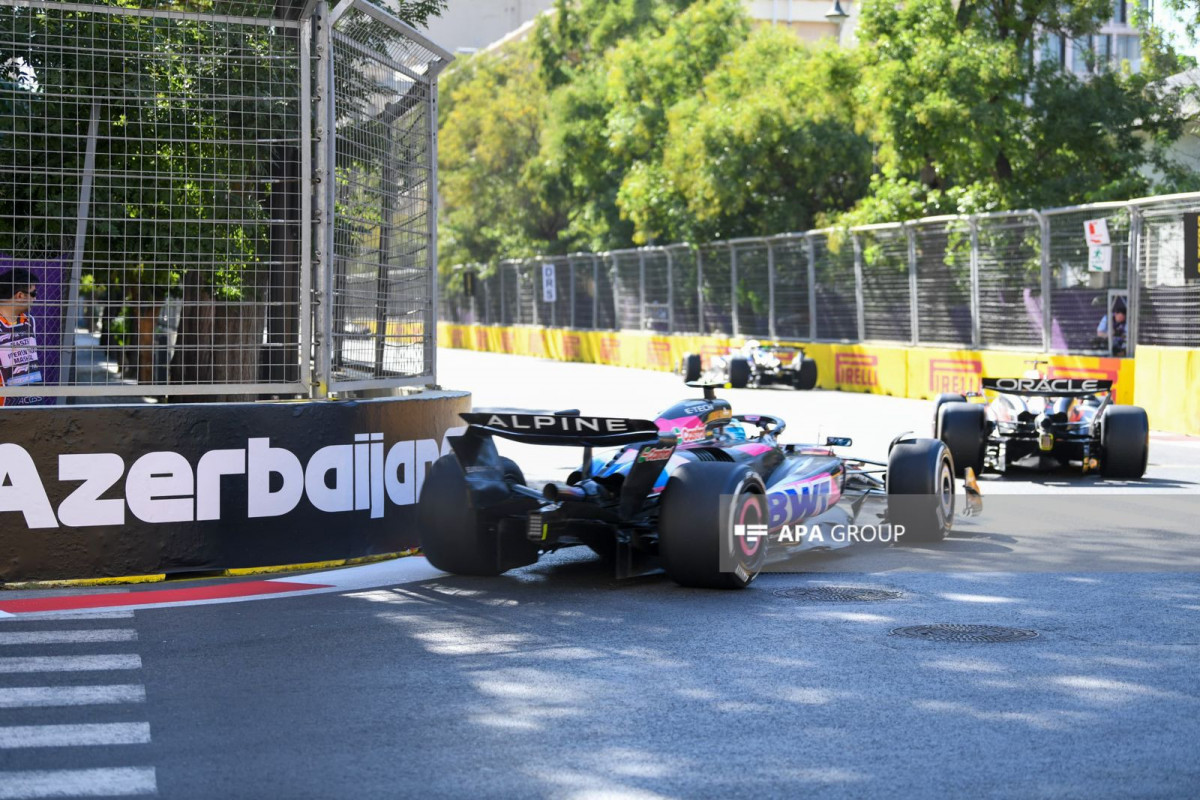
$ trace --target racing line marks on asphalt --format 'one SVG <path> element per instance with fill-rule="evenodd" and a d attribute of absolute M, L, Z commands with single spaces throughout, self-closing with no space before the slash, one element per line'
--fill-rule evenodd
<path fill-rule="evenodd" d="M 63 769 L 0 770 L 0 800 L 25 800 L 48 797 L 110 797 L 157 794 L 156 768 L 142 765 L 116 765 L 85 769 L 69 768 L 78 761 L 75 748 L 151 744 L 149 721 L 105 721 L 106 707 L 146 703 L 145 685 L 137 683 L 115 683 L 109 678 L 94 685 L 79 685 L 74 673 L 139 670 L 142 666 L 140 655 L 133 653 L 97 654 L 77 650 L 138 641 L 136 629 L 112 627 L 112 620 L 132 617 L 131 611 L 74 617 L 99 619 L 104 627 L 63 629 L 56 627 L 62 618 L 43 621 L 38 630 L 5 630 L 12 617 L 0 622 L 0 651 L 13 646 L 36 655 L 0 655 L 0 675 L 6 685 L 0 687 L 0 752 L 5 752 L 5 765 L 21 766 L 21 758 L 42 758 L 25 764 L 42 766 L 47 753 L 54 759 L 49 765 Z M 41 709 L 68 708 L 74 720 L 64 724 L 61 710 L 53 717 Z M 45 655 L 47 647 L 50 653 L 64 647 L 76 650 L 73 654 Z M 108 753 L 138 752 L 102 750 L 104 762 L 110 759 Z M 38 756 L 21 756 L 28 751 L 40 751 Z M 57 679 L 69 685 L 54 685 Z M 55 724 L 35 724 L 52 720 Z"/>

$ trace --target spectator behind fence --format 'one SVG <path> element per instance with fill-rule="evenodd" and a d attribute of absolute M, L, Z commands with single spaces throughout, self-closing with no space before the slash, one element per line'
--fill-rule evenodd
<path fill-rule="evenodd" d="M 1111 355 L 1122 357 L 1126 355 L 1126 314 L 1127 310 L 1125 301 L 1118 296 L 1112 304 L 1110 313 L 1102 317 L 1097 327 L 1097 336 L 1101 338 L 1107 338 L 1111 319 L 1112 328 L 1111 345 Z"/>
<path fill-rule="evenodd" d="M 23 386 L 43 382 L 37 348 L 35 320 L 29 312 L 36 297 L 38 280 L 30 270 L 23 268 L 13 268 L 0 274 L 0 386 Z M 7 406 L 34 405 L 41 404 L 42 397 L 0 397 L 0 405 Z"/>

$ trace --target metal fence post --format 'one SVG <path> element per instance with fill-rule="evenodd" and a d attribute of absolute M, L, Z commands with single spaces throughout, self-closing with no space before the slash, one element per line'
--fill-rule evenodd
<path fill-rule="evenodd" d="M 695 254 L 697 287 L 697 318 L 699 331 L 698 332 L 702 334 L 706 332 L 704 301 L 703 276 L 703 248 L 697 245 Z"/>
<path fill-rule="evenodd" d="M 919 307 L 918 298 L 916 236 L 909 223 L 903 223 L 902 226 L 906 236 L 909 274 L 910 308 L 910 342 L 915 346 L 919 340 Z"/>
<path fill-rule="evenodd" d="M 63 334 L 63 339 L 68 343 L 60 355 L 61 373 L 67 382 L 77 383 L 74 367 L 74 334 L 80 311 L 80 291 L 82 280 L 82 268 L 90 211 L 92 187 L 94 175 L 100 113 L 100 103 L 94 100 L 91 109 L 83 172 L 77 207 L 77 215 L 68 305 Z M 58 396 L 57 405 L 65 404 L 65 396 Z"/>
<path fill-rule="evenodd" d="M 593 254 L 591 255 L 593 271 L 592 308 L 592 320 L 590 329 L 599 329 L 598 309 L 599 297 L 599 256 Z"/>
<path fill-rule="evenodd" d="M 1052 325 L 1053 321 L 1051 303 L 1050 244 L 1050 230 L 1048 218 L 1039 212 L 1034 212 L 1039 223 L 1040 237 L 1040 251 L 1042 307 L 1042 349 L 1046 354 L 1050 352 L 1052 340 Z"/>
<path fill-rule="evenodd" d="M 971 344 L 974 349 L 981 346 L 980 287 L 979 240 L 978 219 L 972 215 L 969 219 L 970 243 L 970 255 L 969 259 L 970 281 L 971 337 Z"/>
<path fill-rule="evenodd" d="M 1130 220 L 1130 227 L 1128 247 L 1129 251 L 1128 288 L 1126 339 L 1126 358 L 1135 355 L 1140 313 L 1141 273 L 1140 257 L 1142 252 L 1141 241 L 1143 230 L 1143 216 L 1140 207 L 1131 204 L 1129 208 Z M 1106 316 L 1110 313 L 1106 308 Z"/>
<path fill-rule="evenodd" d="M 617 265 L 617 259 L 611 251 L 606 255 L 610 260 L 609 271 L 614 303 L 613 326 L 613 330 L 622 330 L 619 284 L 619 271 Z"/>
<path fill-rule="evenodd" d="M 318 374 L 313 387 L 316 397 L 328 397 L 328 385 L 332 379 L 334 298 L 333 291 L 335 184 L 333 169 L 335 162 L 336 119 L 332 43 L 332 24 L 329 5 L 322 0 L 317 3 L 315 13 L 319 20 L 315 53 L 317 62 L 316 75 L 317 154 L 316 163 L 316 218 L 317 222 L 315 254 L 316 270 L 314 297 L 314 310 L 319 317 L 313 337 Z"/>
<path fill-rule="evenodd" d="M 569 272 L 570 294 L 570 298 L 569 325 L 571 329 L 577 328 L 576 299 L 576 280 L 574 266 L 572 263 L 572 258 L 569 254 L 566 258 L 567 267 Z"/>
<path fill-rule="evenodd" d="M 861 243 L 857 234 L 851 233 L 853 246 L 857 327 L 857 335 L 860 342 L 865 340 L 865 301 L 863 279 L 863 263 Z"/>
<path fill-rule="evenodd" d="M 675 333 L 675 328 L 674 287 L 673 272 L 673 257 L 671 253 L 671 248 L 662 248 L 667 260 L 667 300 L 668 310 L 667 333 Z"/>
<path fill-rule="evenodd" d="M 522 318 L 522 277 L 520 268 L 515 262 L 512 266 L 515 286 L 515 306 L 514 311 L 513 324 L 521 324 Z"/>
<path fill-rule="evenodd" d="M 505 266 L 502 261 L 497 267 L 497 271 L 499 275 L 500 295 L 498 307 L 499 309 L 499 325 L 505 325 L 506 309 L 506 291 Z"/>
<path fill-rule="evenodd" d="M 816 274 L 815 263 L 815 245 L 813 240 L 814 234 L 810 232 L 805 234 L 807 262 L 807 281 L 809 317 L 810 340 L 816 341 L 818 329 L 817 320 Z"/>
<path fill-rule="evenodd" d="M 739 331 L 738 284 L 737 254 L 736 246 L 731 243 L 729 244 L 730 258 L 730 276 L 731 298 L 731 332 L 732 336 L 736 337 L 740 335 Z"/>
<path fill-rule="evenodd" d="M 541 263 L 537 261 L 538 267 L 530 267 L 527 261 L 526 266 L 528 271 L 527 274 L 530 282 L 532 321 L 532 325 L 541 325 L 540 319 L 541 315 L 539 305 L 539 296 L 545 297 L 538 291 L 541 281 L 537 279 L 541 278 L 540 271 Z"/>
<path fill-rule="evenodd" d="M 646 307 L 646 283 L 645 260 L 645 251 L 642 247 L 638 249 L 639 269 L 639 330 L 647 330 Z"/>
<path fill-rule="evenodd" d="M 777 339 L 776 326 L 776 313 L 775 300 L 776 270 L 773 245 L 771 239 L 765 239 L 765 243 L 767 248 L 768 264 L 768 337 L 773 340 Z"/>

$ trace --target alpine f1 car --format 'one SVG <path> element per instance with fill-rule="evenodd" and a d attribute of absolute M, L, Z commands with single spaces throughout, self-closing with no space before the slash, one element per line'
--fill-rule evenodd
<path fill-rule="evenodd" d="M 799 390 L 810 390 L 816 387 L 818 374 L 816 361 L 805 356 L 803 348 L 762 345 L 758 340 L 749 340 L 739 349 L 731 350 L 728 354 L 712 357 L 707 370 L 703 366 L 701 355 L 692 353 L 685 354 L 681 361 L 679 370 L 686 384 L 701 381 L 729 385 L 733 388 L 757 387 L 776 384 L 787 385 Z"/>
<path fill-rule="evenodd" d="M 947 445 L 959 471 L 969 467 L 979 474 L 986 469 L 1003 472 L 1012 467 L 1035 469 L 1077 468 L 1086 473 L 1098 470 L 1102 476 L 1114 478 L 1141 478 L 1147 466 L 1149 433 L 1147 413 L 1140 407 L 1114 405 L 1111 380 L 1050 378 L 1034 372 L 1022 378 L 983 378 L 983 393 L 973 397 L 995 396 L 987 402 L 970 402 L 964 394 L 940 394 L 935 411 L 935 436 Z"/>
<path fill-rule="evenodd" d="M 787 424 L 778 417 L 754 414 L 734 415 L 729 402 L 715 397 L 712 385 L 704 385 L 704 397 L 680 401 L 653 420 L 582 416 L 575 410 L 542 413 L 478 412 L 461 415 L 468 425 L 463 435 L 448 437 L 452 451 L 435 462 L 427 472 L 417 509 L 420 544 L 431 565 L 450 573 L 491 576 L 535 562 L 541 554 L 583 545 L 614 561 L 617 577 L 628 577 L 661 568 L 680 585 L 737 589 L 748 585 L 766 564 L 770 534 L 798 524 L 852 525 L 869 498 L 886 505 L 887 523 L 902 526 L 906 541 L 941 540 L 952 525 L 955 505 L 954 470 L 950 452 L 940 441 L 902 436 L 893 442 L 886 463 L 840 458 L 831 448 L 851 445 L 850 439 L 829 438 L 823 445 L 781 444 L 779 439 Z M 582 465 L 560 482 L 548 482 L 540 491 L 527 486 L 519 465 L 497 453 L 495 437 L 521 442 L 582 448 Z M 595 448 L 617 447 L 608 459 L 595 457 Z"/>

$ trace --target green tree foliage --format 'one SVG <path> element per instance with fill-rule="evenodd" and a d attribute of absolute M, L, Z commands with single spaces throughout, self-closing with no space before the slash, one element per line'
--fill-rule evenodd
<path fill-rule="evenodd" d="M 1144 43 L 1143 73 L 1133 74 L 1127 65 L 1095 64 L 1090 75 L 1071 74 L 1041 55 L 1051 36 L 1075 40 L 1096 33 L 1113 12 L 1110 0 L 905 0 L 863 0 L 855 49 L 802 42 L 784 29 L 748 24 L 742 0 L 557 0 L 554 13 L 541 17 L 528 45 L 463 61 L 446 81 L 449 111 L 443 115 L 442 180 L 447 209 L 442 262 L 493 261 L 509 256 L 623 248 L 635 244 L 769 234 L 828 224 L 902 220 L 932 214 L 1053 206 L 1200 187 L 1197 177 L 1170 165 L 1163 152 L 1183 131 L 1178 94 L 1163 90 L 1161 79 L 1187 65 L 1150 33 Z M 1169 0 L 1194 7 L 1198 0 Z"/>
<path fill-rule="evenodd" d="M 871 169 L 871 143 L 854 129 L 857 112 L 845 88 L 858 81 L 854 54 L 828 46 L 812 48 L 781 28 L 763 27 L 717 65 L 704 82 L 703 90 L 673 108 L 661 168 L 654 166 L 635 172 L 623 187 L 621 202 L 641 229 L 670 239 L 689 238 L 696 241 L 809 229 L 824 215 L 849 209 L 865 192 Z"/>
<path fill-rule="evenodd" d="M 485 53 L 468 60 L 445 77 L 442 90 L 440 154 L 441 198 L 440 245 L 443 263 L 492 260 L 529 255 L 555 247 L 560 232 L 566 227 L 565 204 L 558 202 L 552 181 L 545 176 L 536 155 L 541 146 L 548 99 L 544 84 L 526 46 L 501 54 Z"/>
<path fill-rule="evenodd" d="M 1079 38 L 1095 32 L 1112 13 L 1109 0 L 1085 0 L 1067 5 L 1050 0 L 965 0 L 956 6 L 949 0 L 913 0 L 902 4 L 874 2 L 864 4 L 858 31 L 865 64 L 857 98 L 865 112 L 864 127 L 878 146 L 878 168 L 869 196 L 849 219 L 857 222 L 891 220 L 931 214 L 1056 205 L 1131 197 L 1151 191 L 1151 181 L 1139 170 L 1148 166 L 1164 167 L 1162 147 L 1181 133 L 1177 99 L 1158 90 L 1148 75 L 1096 65 L 1096 74 L 1081 77 L 1064 71 L 1051 60 L 1034 60 L 1048 35 Z"/>

